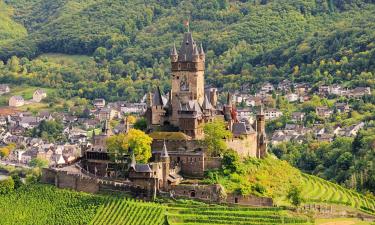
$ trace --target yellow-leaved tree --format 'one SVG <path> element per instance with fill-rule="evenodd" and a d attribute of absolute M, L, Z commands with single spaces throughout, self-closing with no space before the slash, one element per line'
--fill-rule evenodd
<path fill-rule="evenodd" d="M 122 153 L 129 154 L 132 152 L 134 152 L 137 162 L 144 163 L 148 162 L 152 155 L 151 148 L 152 138 L 140 130 L 134 129 L 130 129 L 128 133 L 115 135 L 110 137 L 106 139 L 106 144 L 108 152 L 113 153 Z"/>

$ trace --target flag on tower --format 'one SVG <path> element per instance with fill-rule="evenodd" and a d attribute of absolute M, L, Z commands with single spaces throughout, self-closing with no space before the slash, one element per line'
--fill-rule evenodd
<path fill-rule="evenodd" d="M 189 20 L 184 20 L 184 23 L 183 21 L 185 28 L 186 26 L 189 33 Z"/>

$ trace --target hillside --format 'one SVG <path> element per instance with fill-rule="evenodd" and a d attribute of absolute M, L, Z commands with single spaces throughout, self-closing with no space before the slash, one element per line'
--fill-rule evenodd
<path fill-rule="evenodd" d="M 26 61 L 21 62 L 29 73 L 50 72 L 49 78 L 42 77 L 46 82 L 39 82 L 33 77 L 23 81 L 40 85 L 52 85 L 63 74 L 59 87 L 72 90 L 66 94 L 88 98 L 103 97 L 110 99 L 138 99 L 147 91 L 154 89 L 157 84 L 165 91 L 169 89 L 169 66 L 168 55 L 173 42 L 179 43 L 184 27 L 181 22 L 188 17 L 191 21 L 190 27 L 197 41 L 202 42 L 207 54 L 207 82 L 228 90 L 237 90 L 244 87 L 248 93 L 255 91 L 247 87 L 257 87 L 261 81 L 270 81 L 276 83 L 286 77 L 315 84 L 339 82 L 349 87 L 355 85 L 367 85 L 374 87 L 374 32 L 375 5 L 366 0 L 350 1 L 333 0 L 321 1 L 310 0 L 288 1 L 275 0 L 235 1 L 220 0 L 200 1 L 132 1 L 108 0 L 92 1 L 60 0 L 56 1 L 38 0 L 27 1 L 21 0 L 6 0 L 7 8 L 13 8 L 14 15 L 10 17 L 13 24 L 22 24 L 29 36 L 11 34 L 16 37 L 10 42 L 0 43 L 0 59 L 5 61 L 14 55 L 27 57 L 31 59 L 43 53 L 57 53 L 93 55 L 97 64 L 83 77 L 81 70 L 87 67 L 84 62 L 78 69 L 67 72 L 63 65 L 57 64 L 58 70 L 51 71 L 49 61 L 43 61 L 43 68 L 37 67 L 42 62 Z M 17 83 L 19 78 L 7 79 L 0 77 L 1 81 Z M 8 69 L 4 68 L 1 74 L 8 74 Z"/>

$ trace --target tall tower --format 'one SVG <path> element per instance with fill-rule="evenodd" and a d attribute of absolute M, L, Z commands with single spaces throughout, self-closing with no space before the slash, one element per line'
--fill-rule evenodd
<path fill-rule="evenodd" d="M 163 188 L 164 190 L 168 190 L 169 187 L 168 182 L 168 177 L 170 173 L 170 159 L 165 142 L 164 140 L 163 146 L 162 153 L 161 151 L 160 161 L 162 162 L 162 166 L 163 182 Z"/>
<path fill-rule="evenodd" d="M 263 111 L 263 107 L 262 105 L 260 111 L 257 115 L 256 118 L 256 122 L 257 140 L 257 158 L 263 158 L 266 156 L 267 152 L 267 145 L 265 127 L 265 116 Z"/>
<path fill-rule="evenodd" d="M 171 95 L 172 99 L 172 106 L 173 110 L 170 118 L 172 124 L 178 126 L 178 112 L 181 104 L 185 104 L 192 100 L 196 100 L 202 106 L 204 99 L 204 81 L 205 59 L 205 54 L 202 46 L 199 47 L 194 40 L 191 32 L 185 33 L 178 54 L 175 46 L 172 48 L 170 57 L 172 68 L 171 67 L 172 75 L 172 91 Z"/>

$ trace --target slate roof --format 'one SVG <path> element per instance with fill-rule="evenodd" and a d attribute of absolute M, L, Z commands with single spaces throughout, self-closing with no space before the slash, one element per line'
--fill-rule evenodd
<path fill-rule="evenodd" d="M 138 172 L 148 173 L 152 173 L 152 171 L 149 165 L 147 164 L 136 164 L 135 167 L 135 171 Z"/>
<path fill-rule="evenodd" d="M 213 108 L 209 100 L 208 99 L 207 95 L 206 94 L 202 105 L 203 110 L 209 110 L 213 109 Z"/>
<path fill-rule="evenodd" d="M 238 122 L 240 123 L 234 123 L 232 129 L 232 133 L 235 135 L 240 135 L 249 134 L 250 132 L 251 131 L 246 128 L 246 124 L 242 122 Z"/>

